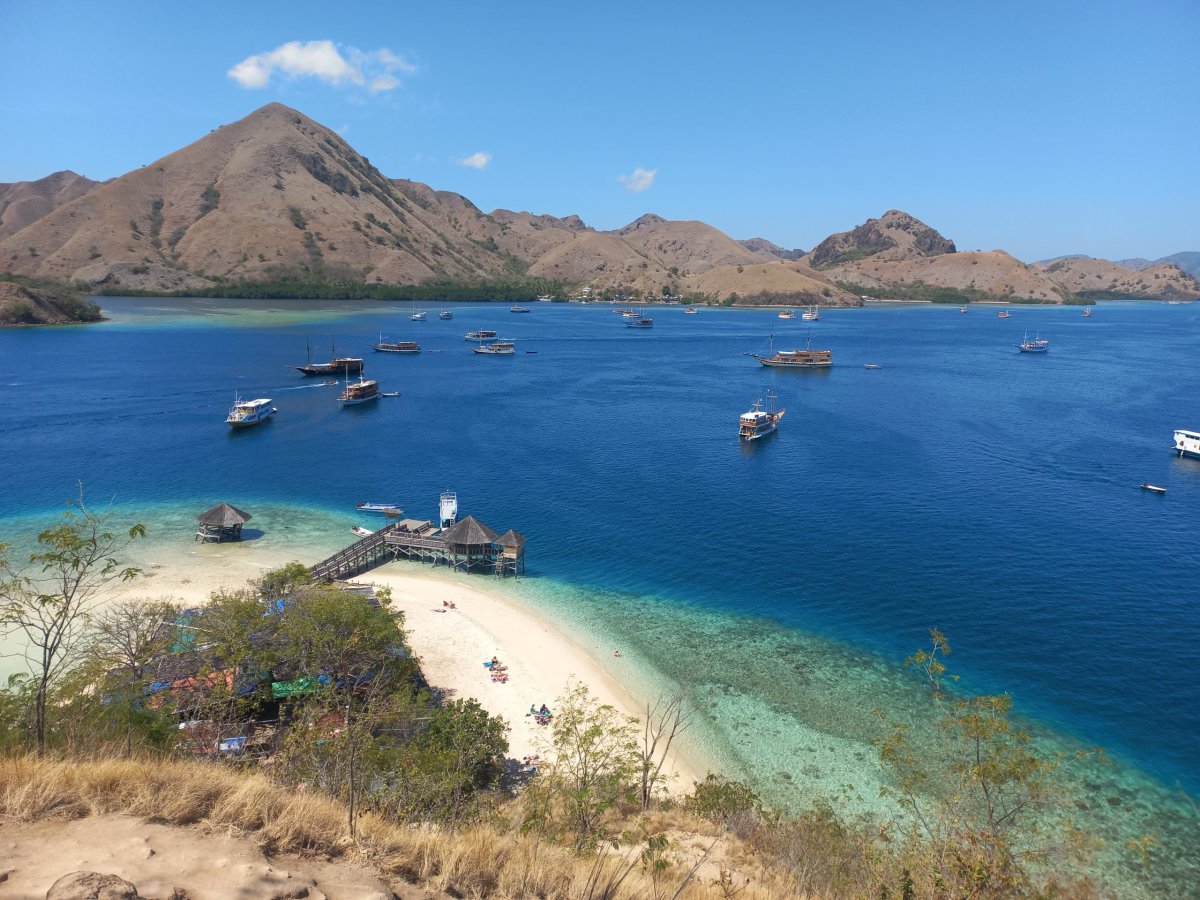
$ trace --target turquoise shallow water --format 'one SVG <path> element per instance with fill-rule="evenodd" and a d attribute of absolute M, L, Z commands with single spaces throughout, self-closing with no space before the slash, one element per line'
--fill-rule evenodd
<path fill-rule="evenodd" d="M 1197 849 L 1195 816 L 1172 791 L 1200 786 L 1200 621 L 1193 593 L 1200 550 L 1189 520 L 1200 500 L 1200 463 L 1168 454 L 1172 428 L 1199 425 L 1200 376 L 1192 363 L 1200 325 L 1196 306 L 1104 304 L 1089 321 L 1075 308 L 1019 308 L 1004 322 L 987 309 L 896 308 L 827 311 L 813 327 L 758 311 L 662 309 L 651 332 L 630 332 L 607 307 L 536 304 L 531 315 L 513 316 L 503 307 L 458 304 L 454 321 L 409 322 L 407 309 L 370 304 L 252 303 L 247 313 L 219 302 L 108 300 L 112 322 L 94 327 L 0 333 L 0 434 L 21 453 L 20 475 L 0 486 L 0 538 L 54 509 L 82 478 L 91 497 L 117 497 L 190 540 L 189 516 L 223 499 L 254 512 L 264 540 L 292 539 L 311 547 L 341 545 L 358 499 L 396 499 L 418 515 L 433 516 L 439 490 L 456 488 L 464 508 L 500 530 L 513 526 L 529 535 L 530 576 L 516 589 L 523 600 L 604 646 L 620 646 L 662 677 L 690 684 L 707 720 L 697 738 L 708 756 L 735 764 L 780 804 L 851 786 L 851 803 L 877 809 L 880 777 L 870 742 L 882 732 L 873 708 L 897 715 L 920 709 L 924 697 L 897 665 L 937 625 L 956 645 L 951 661 L 972 690 L 1012 690 L 1019 708 L 1060 742 L 1105 745 L 1115 765 L 1079 776 L 1089 783 L 1086 814 L 1114 848 L 1123 838 L 1156 829 L 1172 848 L 1178 885 Z M 340 410 L 334 393 L 283 368 L 303 360 L 305 343 L 363 353 L 380 331 L 395 339 L 418 339 L 427 351 L 416 357 L 367 358 L 369 375 L 403 396 L 368 408 Z M 837 365 L 828 373 L 768 372 L 740 354 L 764 348 L 771 329 L 781 345 L 830 347 Z M 748 448 L 735 441 L 736 416 L 769 386 L 789 410 L 777 435 Z M 260 429 L 231 434 L 221 422 L 234 392 L 273 398 L 281 414 Z M 461 335 L 481 326 L 518 339 L 517 357 L 476 357 Z M 1031 358 L 1014 350 L 1026 328 L 1052 340 L 1050 354 Z M 1137 489 L 1146 479 L 1169 487 L 1164 498 Z"/>

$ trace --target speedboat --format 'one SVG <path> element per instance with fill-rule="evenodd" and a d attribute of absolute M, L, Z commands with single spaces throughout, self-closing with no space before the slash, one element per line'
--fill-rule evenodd
<path fill-rule="evenodd" d="M 770 404 L 770 410 L 764 410 L 764 402 L 761 398 L 754 402 L 750 411 L 743 413 L 739 418 L 739 439 L 746 441 L 756 440 L 774 432 L 786 410 L 774 410 L 776 395 L 772 392 L 768 392 L 767 396 Z"/>
<path fill-rule="evenodd" d="M 360 513 L 397 518 L 404 512 L 400 504 L 379 502 L 359 502 L 355 506 Z"/>
<path fill-rule="evenodd" d="M 371 530 L 361 526 L 356 525 L 351 528 L 352 533 L 359 537 L 368 537 L 375 533 Z"/>
<path fill-rule="evenodd" d="M 1146 491 L 1162 495 L 1166 493 L 1166 488 L 1146 482 L 1141 484 L 1141 488 Z"/>
<path fill-rule="evenodd" d="M 243 401 L 235 395 L 234 405 L 229 411 L 226 421 L 231 427 L 240 428 L 252 426 L 267 420 L 277 412 L 276 408 L 270 406 L 272 399 L 265 398 Z"/>

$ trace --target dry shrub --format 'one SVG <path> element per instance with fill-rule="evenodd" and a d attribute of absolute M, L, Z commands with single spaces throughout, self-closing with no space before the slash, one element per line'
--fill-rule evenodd
<path fill-rule="evenodd" d="M 113 813 L 133 815 L 173 824 L 205 822 L 244 830 L 270 852 L 338 856 L 349 853 L 369 859 L 386 875 L 463 898 L 555 898 L 559 900 L 638 900 L 655 896 L 694 900 L 732 896 L 716 884 L 697 879 L 675 894 L 688 872 L 674 865 L 661 875 L 656 889 L 638 863 L 639 844 L 611 850 L 601 857 L 581 855 L 517 829 L 522 814 L 519 800 L 501 812 L 498 826 L 479 825 L 460 831 L 398 825 L 369 812 L 359 819 L 357 845 L 348 840 L 344 805 L 320 793 L 299 792 L 279 786 L 264 775 L 246 773 L 203 762 L 160 759 L 102 759 L 86 762 L 12 757 L 0 759 L 0 816 L 25 821 Z M 755 883 L 735 894 L 742 900 L 765 900 L 792 896 Z M 670 824 L 672 816 L 649 819 L 656 828 Z"/>

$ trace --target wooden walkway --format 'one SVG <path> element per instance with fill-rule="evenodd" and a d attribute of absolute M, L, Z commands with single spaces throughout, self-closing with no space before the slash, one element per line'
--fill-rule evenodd
<path fill-rule="evenodd" d="M 447 532 L 433 527 L 431 523 L 406 520 L 391 523 L 313 566 L 311 570 L 314 578 L 326 581 L 340 580 L 360 574 L 378 565 L 397 559 L 404 559 L 469 571 L 480 571 L 503 575 L 518 575 L 524 572 L 523 536 L 519 538 L 519 544 L 491 543 L 466 547 L 449 542 L 444 536 Z M 410 529 L 410 524 L 417 525 L 417 530 Z"/>

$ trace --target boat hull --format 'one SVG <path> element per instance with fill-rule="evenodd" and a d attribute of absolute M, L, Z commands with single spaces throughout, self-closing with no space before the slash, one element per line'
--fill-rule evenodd
<path fill-rule="evenodd" d="M 1173 450 L 1181 457 L 1200 459 L 1200 433 L 1181 430 L 1176 430 L 1174 434 L 1174 443 Z"/>
<path fill-rule="evenodd" d="M 774 368 L 809 369 L 820 368 L 828 368 L 832 366 L 832 360 L 802 361 L 780 360 L 751 354 L 761 365 Z"/>
<path fill-rule="evenodd" d="M 268 411 L 252 418 L 245 418 L 236 420 L 232 419 L 226 419 L 231 428 L 238 429 L 246 428 L 261 424 L 267 421 L 276 414 L 277 409 L 273 408 Z"/>

